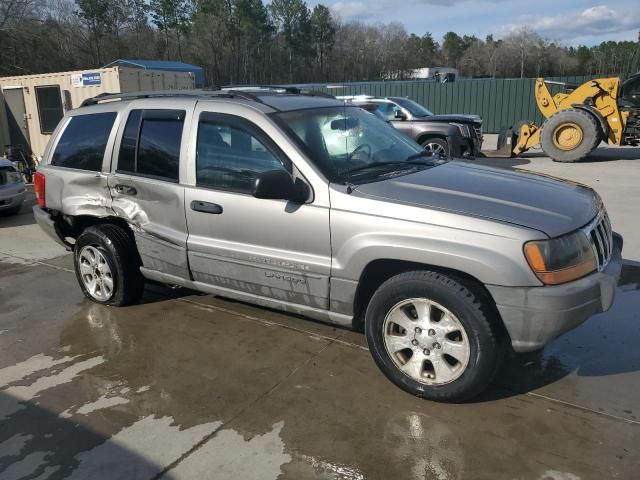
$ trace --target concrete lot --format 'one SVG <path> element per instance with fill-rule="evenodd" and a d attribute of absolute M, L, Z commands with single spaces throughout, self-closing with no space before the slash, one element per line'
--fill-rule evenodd
<path fill-rule="evenodd" d="M 476 401 L 461 405 L 445 405 L 418 400 L 396 388 L 374 366 L 362 335 L 291 316 L 193 292 L 149 285 L 142 305 L 118 309 L 99 306 L 85 300 L 76 284 L 70 256 L 39 232 L 27 209 L 18 217 L 0 219 L 0 479 L 301 479 L 452 479 L 463 478 L 561 480 L 617 478 L 637 479 L 640 471 L 640 244 L 637 209 L 640 204 L 640 159 L 638 150 L 602 149 L 596 155 L 607 160 L 573 165 L 555 164 L 535 153 L 523 159 L 481 161 L 533 170 L 574 179 L 594 186 L 604 198 L 616 229 L 625 235 L 625 267 L 614 307 L 549 345 L 543 352 L 511 357 L 488 392 Z"/>

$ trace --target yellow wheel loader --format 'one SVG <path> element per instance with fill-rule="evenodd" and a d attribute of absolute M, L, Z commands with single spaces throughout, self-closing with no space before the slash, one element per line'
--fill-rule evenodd
<path fill-rule="evenodd" d="M 484 156 L 505 157 L 513 157 L 539 145 L 545 153 L 555 161 L 562 162 L 575 162 L 587 157 L 603 140 L 612 145 L 640 145 L 640 73 L 631 77 L 623 83 L 618 77 L 594 79 L 581 85 L 572 85 L 562 82 L 547 81 L 542 78 L 536 79 L 534 91 L 536 102 L 542 114 L 546 119 L 541 126 L 523 120 L 499 136 L 497 151 L 484 151 Z M 552 84 L 561 85 L 568 91 L 552 95 L 548 86 Z"/>

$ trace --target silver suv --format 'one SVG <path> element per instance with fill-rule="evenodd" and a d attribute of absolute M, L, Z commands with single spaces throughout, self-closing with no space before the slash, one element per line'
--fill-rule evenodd
<path fill-rule="evenodd" d="M 362 109 L 331 98 L 264 89 L 260 91 L 172 92 L 98 97 L 66 115 L 54 133 L 34 182 L 38 203 L 34 211 L 39 226 L 74 253 L 78 284 L 91 301 L 118 306 L 135 303 L 142 295 L 145 279 L 177 285 L 299 314 L 364 331 L 375 362 L 392 382 L 414 395 L 440 401 L 461 401 L 477 395 L 490 381 L 509 344 L 517 351 L 531 351 L 611 306 L 620 273 L 622 238 L 614 232 L 598 194 L 584 186 L 539 175 L 508 171 L 434 157 L 378 117 Z"/>

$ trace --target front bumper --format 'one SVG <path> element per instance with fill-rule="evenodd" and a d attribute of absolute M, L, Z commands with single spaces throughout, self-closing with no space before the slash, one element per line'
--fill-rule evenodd
<path fill-rule="evenodd" d="M 26 189 L 24 183 L 16 183 L 14 184 L 8 184 L 0 186 L 0 211 L 16 208 L 24 202 L 26 195 Z"/>
<path fill-rule="evenodd" d="M 451 157 L 456 158 L 475 158 L 478 154 L 479 150 L 478 150 L 473 138 L 460 136 L 461 135 L 453 135 L 448 138 L 450 146 L 450 153 Z"/>
<path fill-rule="evenodd" d="M 522 352 L 537 350 L 560 335 L 578 326 L 592 316 L 608 310 L 613 303 L 617 284 L 622 270 L 622 237 L 614 233 L 614 248 L 610 262 L 604 270 L 575 281 L 562 285 L 538 287 L 508 287 L 487 285 L 509 334 L 515 351 Z"/>

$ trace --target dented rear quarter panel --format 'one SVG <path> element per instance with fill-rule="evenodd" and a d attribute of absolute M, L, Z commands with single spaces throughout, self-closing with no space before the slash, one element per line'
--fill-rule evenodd
<path fill-rule="evenodd" d="M 111 196 L 107 184 L 107 176 L 111 168 L 114 141 L 122 116 L 119 108 L 107 105 L 99 105 L 69 112 L 56 128 L 46 148 L 42 163 L 38 170 L 46 175 L 46 187 L 45 196 L 48 209 L 60 211 L 69 216 L 89 215 L 101 217 L 110 216 L 114 214 L 111 208 Z M 110 112 L 115 111 L 117 115 L 107 143 L 100 172 L 75 169 L 50 165 L 53 153 L 62 134 L 72 117 L 80 114 Z"/>

